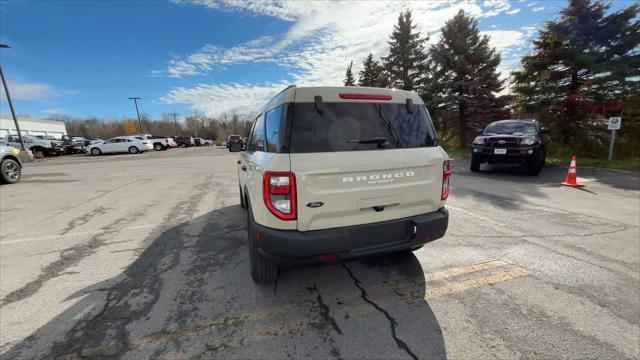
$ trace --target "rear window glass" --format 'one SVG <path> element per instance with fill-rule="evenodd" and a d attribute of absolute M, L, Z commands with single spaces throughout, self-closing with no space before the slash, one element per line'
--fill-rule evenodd
<path fill-rule="evenodd" d="M 293 113 L 290 152 L 295 153 L 349 151 L 386 149 L 428 147 L 436 145 L 435 132 L 430 118 L 424 106 L 416 106 L 412 113 L 408 112 L 407 107 L 404 103 L 399 104 L 387 103 L 355 103 L 341 102 L 339 103 L 324 103 L 323 111 L 319 114 L 313 103 L 296 103 L 293 107 Z"/>

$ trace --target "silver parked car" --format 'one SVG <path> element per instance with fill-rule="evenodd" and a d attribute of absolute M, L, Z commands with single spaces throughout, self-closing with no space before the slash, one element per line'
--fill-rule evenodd
<path fill-rule="evenodd" d="M 15 183 L 19 181 L 21 177 L 22 164 L 19 157 L 20 150 L 13 147 L 8 146 L 0 145 L 0 183 L 11 183 L 9 184 Z"/>

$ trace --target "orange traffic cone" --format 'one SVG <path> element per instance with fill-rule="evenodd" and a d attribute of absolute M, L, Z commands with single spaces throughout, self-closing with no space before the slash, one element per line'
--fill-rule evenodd
<path fill-rule="evenodd" d="M 574 155 L 571 160 L 570 166 L 569 167 L 567 176 L 565 182 L 562 182 L 562 185 L 573 187 L 581 187 L 586 186 L 582 183 L 578 183 L 577 180 L 577 174 L 576 159 L 575 155 Z"/>

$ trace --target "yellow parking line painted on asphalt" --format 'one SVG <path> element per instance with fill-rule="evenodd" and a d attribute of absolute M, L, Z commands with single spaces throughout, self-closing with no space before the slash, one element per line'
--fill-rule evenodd
<path fill-rule="evenodd" d="M 387 310 L 392 307 L 439 298 L 448 295 L 483 286 L 495 284 L 527 275 L 527 271 L 521 268 L 512 269 L 492 274 L 475 279 L 471 279 L 460 282 L 456 282 L 426 290 L 426 293 L 412 293 L 400 296 L 395 298 L 376 301 L 377 305 Z M 327 320 L 319 316 L 313 316 L 313 318 L 281 324 L 265 328 L 260 329 L 250 336 L 243 337 L 244 341 L 258 342 L 276 337 L 290 335 L 314 326 L 323 326 L 328 325 Z M 373 307 L 369 303 L 343 307 L 332 313 L 333 318 L 344 318 L 345 314 L 351 317 L 368 315 L 379 311 Z M 236 337 L 233 336 L 224 338 L 213 346 L 217 348 L 228 348 L 238 343 Z"/>
<path fill-rule="evenodd" d="M 316 299 L 310 298 L 302 302 L 289 304 L 275 308 L 259 310 L 249 314 L 228 317 L 212 323 L 187 327 L 171 333 L 163 333 L 150 335 L 133 341 L 133 346 L 157 345 L 213 330 L 222 330 L 243 325 L 252 322 L 280 316 L 295 310 L 307 311 L 317 306 Z M 476 288 L 518 278 L 527 275 L 526 270 L 516 267 L 510 269 L 458 282 L 452 282 L 444 285 L 431 288 L 427 287 L 425 291 L 413 292 L 393 298 L 376 301 L 379 306 L 387 308 L 434 299 Z M 293 334 L 312 326 L 322 326 L 327 325 L 327 320 L 313 314 L 310 318 L 258 329 L 253 335 L 244 338 L 244 341 L 260 341 L 275 337 Z M 463 267 L 448 269 L 426 275 L 430 282 L 485 270 L 495 269 L 511 264 L 502 260 L 495 260 Z M 347 315 L 352 316 L 363 316 L 378 311 L 369 304 L 366 303 L 341 307 L 331 315 L 339 319 Z M 220 349 L 237 346 L 241 343 L 235 337 L 231 336 L 207 346 L 211 348 Z M 416 279 L 400 282 L 397 286 L 385 286 L 381 285 L 374 287 L 376 293 L 383 293 L 412 284 L 416 284 Z M 370 296 L 374 292 L 367 288 L 367 292 Z M 353 297 L 360 297 L 359 291 Z"/>
<path fill-rule="evenodd" d="M 287 304 L 274 308 L 263 309 L 250 313 L 227 317 L 221 320 L 202 325 L 190 326 L 171 333 L 163 333 L 155 335 L 150 335 L 142 339 L 142 342 L 150 343 L 172 341 L 170 340 L 184 337 L 204 331 L 232 327 L 236 327 L 248 322 L 264 320 L 277 317 L 296 310 L 301 311 L 306 311 L 318 305 L 315 297 L 310 297 L 300 302 Z M 426 274 L 427 281 L 435 281 L 480 271 L 499 267 L 509 265 L 508 262 L 501 260 L 493 260 L 485 262 L 462 267 L 453 268 Z M 411 285 L 424 284 L 425 276 L 420 276 L 399 282 L 379 285 L 367 289 L 368 294 L 378 294 L 402 288 Z M 337 294 L 336 297 L 346 301 L 360 296 L 360 291 L 356 289 Z"/>
<path fill-rule="evenodd" d="M 259 327 L 251 323 L 281 316 L 297 310 L 306 312 L 318 306 L 316 298 L 308 297 L 302 301 L 281 306 L 228 317 L 205 324 L 189 326 L 176 331 L 151 334 L 134 340 L 130 344 L 131 348 L 159 345 L 210 332 L 217 332 L 244 326 L 256 328 L 253 333 L 243 337 L 226 335 L 216 341 L 207 343 L 207 349 L 220 350 L 240 346 L 247 342 L 257 342 L 276 337 L 294 334 L 311 327 L 322 327 L 328 324 L 328 319 L 316 314 L 307 315 L 305 319 L 264 327 Z M 410 291 L 406 294 L 380 300 L 376 300 L 376 304 L 385 309 L 434 299 L 476 288 L 518 278 L 527 275 L 527 271 L 502 260 L 493 260 L 481 263 L 439 271 L 392 284 L 385 284 L 367 288 L 367 294 L 396 294 L 392 291 L 408 286 L 418 285 L 419 291 Z M 379 311 L 367 303 L 358 303 L 337 308 L 331 315 L 336 318 L 364 316 Z M 439 286 L 429 287 L 426 283 L 450 279 L 467 274 L 473 274 L 477 277 L 460 281 L 453 281 Z M 341 300 L 347 300 L 361 296 L 360 290 L 342 294 Z M 502 270 L 479 276 L 474 273 L 492 270 Z M 82 350 L 98 354 L 102 351 L 98 348 Z M 425 286 L 425 291 L 419 286 Z"/>
<path fill-rule="evenodd" d="M 511 264 L 503 260 L 493 260 L 461 267 L 452 268 L 425 274 L 394 283 L 386 283 L 367 288 L 367 292 L 370 294 L 376 294 L 399 289 L 406 286 L 415 285 L 422 285 L 427 282 L 432 282 L 480 271 L 509 265 Z M 346 300 L 359 296 L 360 292 L 356 289 L 351 290 L 339 293 L 335 296 L 341 299 Z"/>

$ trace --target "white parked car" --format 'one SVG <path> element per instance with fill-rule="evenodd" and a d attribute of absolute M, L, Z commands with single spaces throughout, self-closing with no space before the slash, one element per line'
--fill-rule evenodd
<path fill-rule="evenodd" d="M 153 145 L 150 141 L 139 136 L 120 136 L 102 142 L 89 145 L 86 152 L 95 156 L 108 153 L 125 153 L 127 152 L 133 154 L 139 153 L 153 149 Z"/>

